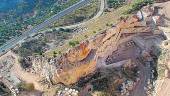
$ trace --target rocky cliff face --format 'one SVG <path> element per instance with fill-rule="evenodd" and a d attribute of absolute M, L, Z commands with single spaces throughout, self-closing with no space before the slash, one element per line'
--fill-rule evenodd
<path fill-rule="evenodd" d="M 84 77 L 89 74 L 94 72 L 95 70 L 99 68 L 116 67 L 120 66 L 125 63 L 124 61 L 131 59 L 133 59 L 140 55 L 140 54 L 143 50 L 147 51 L 151 49 L 152 43 L 146 44 L 144 43 L 148 40 L 158 37 L 161 38 L 157 41 L 160 41 L 164 39 L 163 37 L 164 37 L 163 33 L 158 29 L 156 25 L 153 21 L 151 16 L 147 16 L 140 14 L 141 15 L 143 16 L 143 20 L 139 14 L 137 15 L 130 17 L 131 18 L 121 20 L 116 26 L 109 29 L 105 31 L 100 33 L 93 37 L 83 42 L 78 46 L 69 50 L 65 53 L 58 57 L 50 59 L 35 57 L 39 59 L 34 59 L 33 61 L 34 71 L 38 72 L 37 73 L 37 74 L 42 73 L 46 74 L 45 76 L 49 78 L 53 83 L 62 83 L 66 85 L 74 84 L 75 83 L 82 77 Z M 154 11 L 148 11 L 151 13 Z"/>

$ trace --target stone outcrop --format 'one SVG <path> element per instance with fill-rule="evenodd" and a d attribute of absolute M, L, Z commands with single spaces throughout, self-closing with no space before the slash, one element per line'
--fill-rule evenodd
<path fill-rule="evenodd" d="M 91 50 L 88 46 L 89 42 L 87 41 L 88 42 L 84 42 L 80 44 L 81 45 L 74 48 L 75 49 L 70 50 L 66 53 L 63 54 L 60 58 L 61 62 L 60 60 L 60 63 L 64 63 L 66 61 L 70 63 L 72 63 L 80 61 L 86 58 L 88 54 L 89 54 Z M 68 60 L 65 60 L 66 59 Z"/>
<path fill-rule="evenodd" d="M 65 71 L 61 69 L 57 70 L 56 69 L 56 74 L 54 75 L 53 82 L 56 83 L 60 82 L 66 84 L 64 85 L 69 85 L 74 83 L 78 81 L 79 79 L 80 78 L 85 76 L 95 71 L 96 62 L 94 61 L 90 61 L 86 63 L 85 63 L 78 67 L 75 67 L 69 70 L 65 70 Z"/>

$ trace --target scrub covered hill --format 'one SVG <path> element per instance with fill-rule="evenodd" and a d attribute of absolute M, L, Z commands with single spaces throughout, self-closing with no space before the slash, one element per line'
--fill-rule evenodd
<path fill-rule="evenodd" d="M 18 36 L 22 34 L 25 31 L 42 22 L 46 19 L 55 14 L 70 6 L 79 1 L 79 0 L 41 0 L 2 0 L 0 3 L 0 46 L 6 42 L 8 40 L 14 37 L 14 36 Z"/>

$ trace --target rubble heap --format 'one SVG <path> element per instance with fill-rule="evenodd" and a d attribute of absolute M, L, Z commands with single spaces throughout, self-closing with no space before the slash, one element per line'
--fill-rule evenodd
<path fill-rule="evenodd" d="M 59 90 L 56 96 L 78 96 L 78 92 L 79 93 L 76 89 L 66 88 L 63 90 Z"/>

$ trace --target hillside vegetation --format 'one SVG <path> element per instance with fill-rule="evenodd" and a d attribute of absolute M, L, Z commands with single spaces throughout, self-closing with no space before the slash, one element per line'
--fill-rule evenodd
<path fill-rule="evenodd" d="M 11 39 L 12 38 L 16 36 L 20 36 L 22 33 L 31 28 L 32 28 L 37 25 L 41 23 L 48 18 L 53 15 L 56 14 L 66 8 L 67 8 L 72 5 L 79 1 L 80 0 L 66 0 L 68 1 L 58 0 L 56 3 L 56 0 L 47 0 L 43 1 L 35 0 L 35 2 L 34 2 L 36 6 L 31 11 L 26 13 L 25 10 L 25 6 L 28 10 L 29 9 L 29 5 L 26 4 L 28 3 L 24 3 L 19 6 L 21 10 L 20 14 L 17 14 L 17 10 L 12 10 L 9 12 L 4 13 L 0 13 L 1 14 L 5 14 L 0 17 L 0 46 L 6 42 L 6 41 Z"/>

